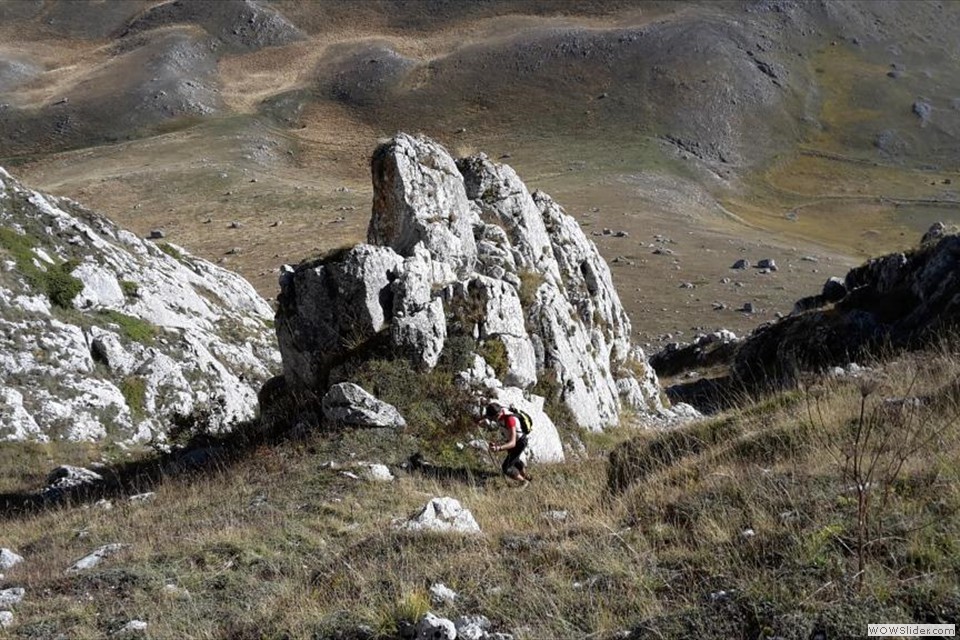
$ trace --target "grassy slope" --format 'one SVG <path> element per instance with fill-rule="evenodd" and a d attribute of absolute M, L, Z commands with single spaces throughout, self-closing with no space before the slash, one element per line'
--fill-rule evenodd
<path fill-rule="evenodd" d="M 84 503 L 5 520 L 2 543 L 26 557 L 0 584 L 27 588 L 10 637 L 100 637 L 134 617 L 149 621 L 151 637 L 233 638 L 320 637 L 366 624 L 381 638 L 394 635 L 399 619 L 430 608 L 449 617 L 480 612 L 520 638 L 611 637 L 614 632 L 632 628 L 636 637 L 807 637 L 815 624 L 837 638 L 860 634 L 867 621 L 957 622 L 960 611 L 960 516 L 960 443 L 957 399 L 936 389 L 957 375 L 955 354 L 945 350 L 892 362 L 878 371 L 879 387 L 854 381 L 821 380 L 806 391 L 776 396 L 679 431 L 656 434 L 623 430 L 587 439 L 588 458 L 538 469 L 534 487 L 518 492 L 499 478 L 473 484 L 402 473 L 391 485 L 350 480 L 328 463 L 367 460 L 396 464 L 413 449 L 410 440 L 378 439 L 359 433 L 256 446 L 220 472 L 163 480 L 153 501 L 135 505 L 117 498 L 112 509 Z M 856 495 L 841 465 L 856 423 L 863 390 L 868 416 L 876 409 L 896 432 L 932 435 L 890 485 L 875 481 L 863 583 L 857 578 Z M 485 535 L 474 538 L 400 533 L 391 525 L 416 512 L 430 497 L 452 495 L 473 512 Z M 38 445 L 5 445 L 3 490 L 39 486 L 36 470 L 65 455 Z M 132 545 L 97 569 L 65 576 L 64 569 L 97 546 L 117 541 Z M 899 412 L 884 409 L 886 397 L 930 396 L 929 408 Z M 455 603 L 431 607 L 426 589 L 441 581 L 461 595 Z M 463 453 L 458 464 L 479 480 L 489 462 Z M 564 521 L 545 516 L 558 509 L 569 513 Z M 608 452 L 617 450 L 610 482 Z M 886 507 L 879 507 L 886 486 L 891 488 Z"/>

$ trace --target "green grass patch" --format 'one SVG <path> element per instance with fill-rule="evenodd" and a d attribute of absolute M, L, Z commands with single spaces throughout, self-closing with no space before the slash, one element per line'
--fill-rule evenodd
<path fill-rule="evenodd" d="M 17 233 L 14 229 L 0 228 L 0 248 L 4 249 L 15 261 L 18 269 L 30 286 L 41 290 L 54 305 L 64 308 L 70 308 L 75 297 L 83 290 L 83 283 L 71 274 L 79 263 L 73 259 L 41 268 L 37 263 L 38 258 L 33 250 L 39 245 L 32 237 Z"/>
<path fill-rule="evenodd" d="M 142 420 L 145 416 L 146 385 L 146 381 L 143 377 L 137 376 L 130 376 L 121 381 L 120 385 L 120 389 L 129 408 L 133 417 L 137 420 Z"/>
<path fill-rule="evenodd" d="M 114 310 L 102 310 L 97 312 L 97 315 L 105 321 L 119 326 L 123 335 L 129 339 L 144 344 L 152 344 L 158 333 L 158 328 L 154 325 L 142 319 L 127 315 Z"/>
<path fill-rule="evenodd" d="M 126 280 L 120 280 L 120 285 L 125 297 L 129 299 L 139 298 L 139 287 L 137 283 L 132 281 Z"/>
<path fill-rule="evenodd" d="M 487 340 L 480 345 L 477 352 L 485 359 L 488 365 L 492 367 L 496 374 L 497 378 L 503 380 L 509 369 L 509 365 L 507 351 L 505 345 L 498 339 L 493 338 Z"/>
<path fill-rule="evenodd" d="M 173 245 L 169 243 L 164 242 L 162 243 L 158 243 L 157 246 L 161 251 L 179 261 L 182 262 L 184 261 L 184 256 L 180 250 Z"/>

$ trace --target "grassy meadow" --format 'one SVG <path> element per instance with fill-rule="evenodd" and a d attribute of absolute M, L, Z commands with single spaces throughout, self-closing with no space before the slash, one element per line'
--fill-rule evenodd
<path fill-rule="evenodd" d="M 942 347 L 875 366 L 858 378 L 816 378 L 797 390 L 742 402 L 739 408 L 673 431 L 657 432 L 624 427 L 600 434 L 567 432 L 567 440 L 584 444 L 561 465 L 534 466 L 535 482 L 521 491 L 494 473 L 493 460 L 448 442 L 439 476 L 400 468 L 419 443 L 412 435 L 356 431 L 229 439 L 212 465 L 179 474 L 163 464 L 112 494 L 39 510 L 5 510 L 0 543 L 26 558 L 0 580 L 0 587 L 26 588 L 13 625 L 0 633 L 9 638 L 102 638 L 134 619 L 147 621 L 146 638 L 391 638 L 429 610 L 445 617 L 485 614 L 496 630 L 522 638 L 807 638 L 817 628 L 834 638 L 864 635 L 867 621 L 955 622 L 960 611 L 960 440 L 956 353 Z M 4 497 L 42 487 L 43 475 L 57 463 L 107 459 L 102 473 L 131 467 L 130 455 L 77 446 L 5 443 L 0 483 Z M 472 512 L 484 533 L 475 536 L 411 533 L 396 528 L 436 496 L 452 496 Z M 101 545 L 113 543 L 128 545 L 94 569 L 68 574 L 66 568 Z M 383 462 L 397 475 L 389 484 L 351 478 L 344 471 L 362 475 L 361 462 Z M 459 594 L 454 602 L 431 603 L 429 587 L 441 582 Z M 149 500 L 130 502 L 127 494 L 155 491 Z M 158 454 L 143 454 L 137 465 L 146 470 Z"/>

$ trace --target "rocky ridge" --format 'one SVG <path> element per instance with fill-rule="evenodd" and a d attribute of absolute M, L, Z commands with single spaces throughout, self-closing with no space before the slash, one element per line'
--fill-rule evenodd
<path fill-rule="evenodd" d="M 672 386 L 666 390 L 672 398 L 688 400 L 702 409 L 725 406 L 720 399 L 728 389 L 757 389 L 794 383 L 801 373 L 838 371 L 841 376 L 859 368 L 857 363 L 889 351 L 919 349 L 949 334 L 960 324 L 960 234 L 938 221 L 923 236 L 917 247 L 872 259 L 841 277 L 829 277 L 818 294 L 798 299 L 790 315 L 758 327 L 749 335 L 739 339 L 725 331 L 699 337 L 689 345 L 671 344 L 650 358 L 659 375 L 675 376 L 702 367 L 720 367 L 725 371 L 720 377 Z"/>
<path fill-rule="evenodd" d="M 538 423 L 532 448 L 543 459 L 563 459 L 555 426 L 542 410 L 545 394 L 555 394 L 580 425 L 595 431 L 618 423 L 625 408 L 637 413 L 640 421 L 661 422 L 672 415 L 660 403 L 658 381 L 642 350 L 630 344 L 630 323 L 613 286 L 608 266 L 571 216 L 543 192 L 530 193 L 513 169 L 481 155 L 456 160 L 433 140 L 401 133 L 375 151 L 372 160 L 374 198 L 367 242 L 284 271 L 276 323 L 287 391 L 303 396 L 321 397 L 331 384 L 342 382 L 342 362 L 361 356 L 374 343 L 384 343 L 423 370 L 432 369 L 454 341 L 471 345 L 468 366 L 456 377 L 479 397 L 498 398 L 530 411 Z"/>
<path fill-rule="evenodd" d="M 821 370 L 858 361 L 881 348 L 915 348 L 957 326 L 960 318 L 960 234 L 952 233 L 941 223 L 935 223 L 916 248 L 872 259 L 847 273 L 844 278 L 829 278 L 820 294 L 799 300 L 792 314 L 778 322 L 760 327 L 749 336 L 737 350 L 731 368 L 734 378 L 744 384 L 755 385 L 792 375 L 798 371 Z"/>
<path fill-rule="evenodd" d="M 0 393 L 0 440 L 63 438 L 76 441 L 161 442 L 176 417 L 201 421 L 214 431 L 255 416 L 258 387 L 280 364 L 271 328 L 272 309 L 243 278 L 192 256 L 176 246 L 145 241 L 74 202 L 27 189 L 0 168 L 0 374 L 5 382 Z"/>

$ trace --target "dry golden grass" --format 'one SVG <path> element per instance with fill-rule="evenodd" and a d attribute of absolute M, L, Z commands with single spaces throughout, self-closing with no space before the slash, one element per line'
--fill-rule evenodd
<path fill-rule="evenodd" d="M 223 472 L 164 480 L 152 501 L 137 505 L 116 497 L 112 509 L 84 503 L 4 520 L 2 543 L 27 559 L 8 574 L 3 585 L 27 588 L 10 637 L 101 637 L 133 618 L 148 620 L 151 638 L 329 637 L 365 626 L 376 637 L 395 637 L 400 621 L 429 609 L 446 616 L 480 613 L 519 638 L 603 638 L 639 625 L 675 638 L 723 614 L 710 599 L 722 591 L 736 595 L 732 625 L 764 624 L 779 631 L 787 614 L 806 624 L 847 603 L 871 611 L 915 612 L 919 599 L 940 607 L 943 616 L 957 615 L 960 564 L 960 438 L 957 427 L 957 395 L 942 384 L 960 374 L 954 353 L 940 352 L 903 358 L 883 368 L 885 383 L 867 398 L 872 403 L 903 394 L 924 398 L 923 419 L 935 427 L 936 441 L 911 458 L 890 485 L 890 500 L 874 517 L 863 584 L 857 584 L 856 505 L 842 467 L 851 421 L 857 418 L 863 386 L 853 380 L 823 379 L 813 389 L 776 396 L 674 432 L 584 434 L 589 456 L 558 466 L 534 466 L 535 484 L 519 491 L 502 478 L 472 484 L 399 471 L 395 482 L 383 484 L 352 480 L 328 462 L 383 461 L 396 467 L 415 444 L 408 440 L 375 441 L 360 433 L 257 446 Z M 450 495 L 471 510 L 484 532 L 479 536 L 412 534 L 394 528 L 433 497 Z M 652 455 L 643 475 L 613 491 L 608 486 L 608 454 L 629 439 L 637 456 Z M 63 570 L 98 546 L 115 542 L 131 545 L 96 569 L 69 576 Z M 467 449 L 459 463 L 479 481 L 493 466 Z M 427 591 L 437 581 L 461 594 L 455 603 L 431 605 Z M 860 619 L 842 617 L 831 629 L 848 629 Z M 46 452 L 33 446 L 33 464 L 40 464 Z M 38 484 L 23 464 L 24 486 Z"/>

